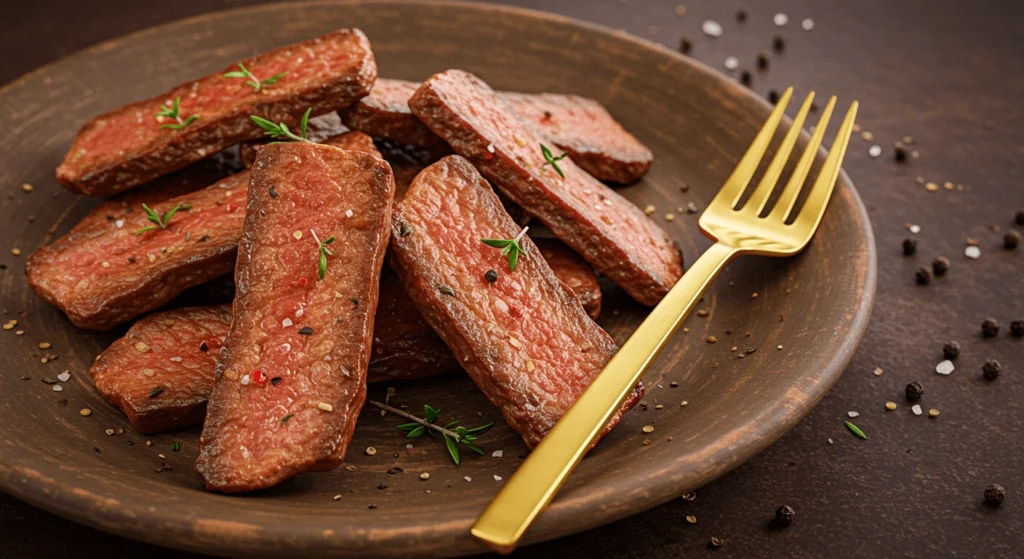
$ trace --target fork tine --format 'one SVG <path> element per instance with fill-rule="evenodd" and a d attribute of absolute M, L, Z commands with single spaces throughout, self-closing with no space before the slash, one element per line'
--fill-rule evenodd
<path fill-rule="evenodd" d="M 710 205 L 728 204 L 728 208 L 722 209 L 731 209 L 735 207 L 756 170 L 763 155 L 771 141 L 792 95 L 793 87 L 788 87 L 767 120 L 736 167 Z"/>
<path fill-rule="evenodd" d="M 816 229 L 823 215 L 835 185 L 852 131 L 853 125 L 859 105 L 857 101 L 853 101 L 847 113 L 831 147 L 827 158 L 809 194 L 801 213 L 815 212 L 810 229 L 812 234 Z"/>
<path fill-rule="evenodd" d="M 762 178 L 748 200 L 747 206 L 752 207 L 757 204 L 757 210 L 752 214 L 760 215 L 764 210 L 791 154 L 793 148 L 802 130 L 804 122 L 814 98 L 814 91 L 808 94 L 797 115 Z"/>
<path fill-rule="evenodd" d="M 836 97 L 832 95 L 817 124 L 810 140 L 783 191 L 768 217 L 784 221 L 788 220 L 815 158 L 831 117 L 836 101 Z"/>

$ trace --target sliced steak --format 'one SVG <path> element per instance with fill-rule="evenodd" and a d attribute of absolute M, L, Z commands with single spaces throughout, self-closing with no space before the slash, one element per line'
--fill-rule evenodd
<path fill-rule="evenodd" d="M 237 291 L 233 306 L 233 321 L 217 364 L 216 379 L 200 441 L 200 453 L 196 468 L 211 491 L 238 492 L 269 487 L 300 472 L 330 470 L 341 464 L 366 395 L 366 377 L 382 262 L 388 243 L 394 182 L 388 163 L 372 155 L 313 143 L 274 144 L 261 149 L 254 165 L 245 222 L 235 274 Z M 323 257 L 317 240 L 333 239 L 327 246 L 333 254 Z"/>
<path fill-rule="evenodd" d="M 165 228 L 136 233 L 153 224 L 139 205 L 126 205 L 112 214 L 106 206 L 90 213 L 68 233 L 53 243 L 38 250 L 26 262 L 26 273 L 29 284 L 42 299 L 59 308 L 79 327 L 104 330 L 126 321 L 146 311 L 160 307 L 186 288 L 206 282 L 230 272 L 234 266 L 237 245 L 244 219 L 249 172 L 243 170 L 199 191 L 148 205 L 157 214 L 162 217 L 174 207 L 189 206 L 174 213 Z"/>
<path fill-rule="evenodd" d="M 682 255 L 670 237 L 633 204 L 583 171 L 568 159 L 549 164 L 540 149 L 544 139 L 515 115 L 488 85 L 472 74 L 459 70 L 450 70 L 433 76 L 424 83 L 410 101 L 411 110 L 439 136 L 445 139 L 455 152 L 469 159 L 492 183 L 531 215 L 541 221 L 559 238 L 575 250 L 598 270 L 643 304 L 655 305 L 682 275 Z M 558 165 L 564 178 L 554 168 Z"/>
<path fill-rule="evenodd" d="M 320 143 L 330 138 L 340 136 L 349 130 L 342 122 L 337 112 L 332 111 L 318 117 L 310 118 L 307 124 L 307 133 L 306 138 L 313 142 Z M 270 142 L 269 138 L 250 141 L 240 144 L 239 153 L 242 164 L 246 167 L 251 167 L 255 160 L 257 149 Z M 334 144 L 343 149 L 353 149 L 342 145 Z M 369 151 L 365 149 L 356 149 L 356 151 Z"/>
<path fill-rule="evenodd" d="M 119 108 L 93 119 L 82 128 L 57 172 L 57 181 L 71 191 L 94 196 L 107 196 L 134 187 L 239 143 L 261 137 L 264 131 L 249 119 L 252 114 L 296 129 L 303 113 L 309 108 L 317 116 L 348 106 L 369 93 L 376 76 L 376 66 L 368 39 L 357 28 L 333 31 L 316 39 L 283 47 L 243 62 L 248 70 L 262 80 L 287 72 L 275 83 L 263 86 L 258 92 L 242 78 L 224 77 L 225 73 L 239 71 L 235 64 L 219 72 L 181 85 L 165 94 Z M 155 116 L 171 106 L 179 97 L 178 118 Z M 162 126 L 178 126 L 187 122 L 181 129 L 169 129 Z"/>
<path fill-rule="evenodd" d="M 429 167 L 415 179 L 404 200 L 396 205 L 392 222 L 392 247 L 388 257 L 418 309 L 455 354 L 461 365 L 529 446 L 535 446 L 571 406 L 616 351 L 614 340 L 587 316 L 574 294 L 556 277 L 527 236 L 520 240 L 525 252 L 513 273 L 499 250 L 481 243 L 482 238 L 512 239 L 521 231 L 502 207 L 495 194 L 469 161 L 452 155 Z M 493 283 L 484 277 L 487 270 L 501 270 Z M 639 387 L 624 409 L 632 405 L 640 395 Z"/>
<path fill-rule="evenodd" d="M 165 193 L 147 186 L 104 202 L 90 213 L 66 235 L 32 255 L 25 266 L 29 283 L 40 297 L 64 311 L 76 326 L 104 330 L 163 305 L 187 288 L 204 283 L 232 271 L 245 216 L 245 206 L 250 173 L 244 170 L 201 190 L 168 199 Z M 326 144 L 354 150 L 367 151 L 379 157 L 370 137 L 360 132 L 350 132 L 324 140 Z M 140 203 L 145 203 L 161 216 L 179 204 L 191 206 L 175 213 L 166 228 L 137 234 L 138 230 L 151 225 Z"/>
<path fill-rule="evenodd" d="M 205 415 L 207 399 L 213 388 L 216 358 L 232 319 L 230 304 L 210 307 L 183 308 L 153 314 L 135 323 L 122 338 L 118 339 L 95 360 L 90 373 L 97 390 L 109 401 L 124 412 L 133 425 L 142 433 L 150 434 L 201 423 Z"/>
<path fill-rule="evenodd" d="M 560 149 L 568 153 L 570 158 L 581 168 L 597 179 L 622 184 L 631 184 L 641 179 L 647 172 L 653 160 L 652 152 L 618 123 L 598 101 L 577 95 L 501 93 L 501 98 L 506 101 L 515 113 L 532 125 Z"/>
<path fill-rule="evenodd" d="M 138 320 L 123 338 L 116 341 L 97 359 L 90 372 L 99 390 L 112 404 L 121 409 L 142 433 L 152 433 L 182 428 L 201 423 L 214 381 L 215 357 L 231 323 L 231 304 L 209 307 L 183 308 L 154 313 Z M 367 379 L 369 383 L 415 379 L 458 369 L 460 365 L 450 350 L 417 310 L 397 275 L 385 268 L 382 272 L 379 299 L 374 321 L 374 335 Z M 590 266 L 558 241 L 539 239 L 536 244 L 558 278 L 572 288 L 593 319 L 598 317 L 601 295 L 597 280 Z M 162 388 L 157 395 L 151 396 L 157 388 Z"/>
<path fill-rule="evenodd" d="M 534 127 L 553 144 L 565 152 L 583 169 L 598 179 L 623 184 L 633 184 L 645 175 L 653 160 L 652 152 L 619 124 L 598 101 L 576 95 L 499 92 L 498 94 L 518 116 Z M 407 103 L 421 84 L 402 80 L 378 79 L 369 95 L 340 112 L 345 125 L 375 136 L 388 138 L 415 146 L 436 149 L 444 143 L 413 114 Z"/>

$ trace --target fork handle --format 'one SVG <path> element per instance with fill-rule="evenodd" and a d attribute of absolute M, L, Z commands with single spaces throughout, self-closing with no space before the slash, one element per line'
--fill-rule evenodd
<path fill-rule="evenodd" d="M 700 256 L 613 357 L 571 408 L 563 416 L 506 483 L 471 529 L 473 536 L 492 549 L 501 553 L 510 553 L 536 516 L 544 509 L 623 403 L 647 369 L 696 304 L 708 286 L 739 250 L 717 242 Z"/>

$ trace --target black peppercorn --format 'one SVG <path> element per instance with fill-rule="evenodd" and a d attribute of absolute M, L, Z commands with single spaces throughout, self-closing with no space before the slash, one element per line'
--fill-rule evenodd
<path fill-rule="evenodd" d="M 791 507 L 787 505 L 784 505 L 777 508 L 775 512 L 775 521 L 777 525 L 785 527 L 791 525 L 795 518 L 795 510 Z"/>
<path fill-rule="evenodd" d="M 994 507 L 998 507 L 1005 499 L 1006 491 L 1000 484 L 991 484 L 986 487 L 984 494 L 985 503 Z"/>
<path fill-rule="evenodd" d="M 929 284 L 932 278 L 932 273 L 927 267 L 921 266 L 923 267 L 919 267 L 915 273 L 915 277 L 917 284 L 921 285 L 925 285 Z"/>
<path fill-rule="evenodd" d="M 948 258 L 943 256 L 939 256 L 933 261 L 932 266 L 933 271 L 935 276 L 944 276 L 951 266 L 951 262 Z"/>
<path fill-rule="evenodd" d="M 984 320 L 981 326 L 982 335 L 986 338 L 992 338 L 998 335 L 999 330 L 1000 326 L 998 321 L 989 317 L 988 319 Z"/>
<path fill-rule="evenodd" d="M 491 283 L 497 282 L 498 276 L 498 272 L 492 269 L 486 272 L 484 276 L 487 281 Z"/>
<path fill-rule="evenodd" d="M 1010 332 L 1012 336 L 1017 337 L 1024 337 L 1024 320 L 1015 320 L 1010 323 Z"/>
<path fill-rule="evenodd" d="M 740 80 L 742 84 L 749 87 L 752 82 L 752 76 L 751 72 L 747 70 L 743 70 L 740 76 Z"/>
<path fill-rule="evenodd" d="M 739 10 L 736 14 L 736 20 L 742 23 L 742 22 L 746 22 L 747 18 L 747 12 L 743 10 Z"/>
<path fill-rule="evenodd" d="M 944 358 L 948 360 L 954 360 L 958 357 L 960 353 L 961 347 L 959 343 L 955 341 L 949 341 L 944 345 L 942 350 Z"/>
<path fill-rule="evenodd" d="M 988 359 L 983 365 L 982 369 L 984 378 L 988 380 L 995 380 L 1001 374 L 1001 365 L 996 359 Z"/>
<path fill-rule="evenodd" d="M 691 52 L 693 44 L 691 40 L 686 37 L 682 37 L 680 41 L 679 51 L 683 54 L 688 54 Z"/>
<path fill-rule="evenodd" d="M 773 40 L 773 49 L 777 52 L 782 52 L 785 48 L 785 44 L 784 39 L 780 36 L 775 36 Z M 1024 212 L 1024 210 L 1021 211 Z"/>
<path fill-rule="evenodd" d="M 910 401 L 918 401 L 922 398 L 924 391 L 923 387 L 920 382 L 912 382 L 907 385 L 905 391 L 906 399 Z"/>
<path fill-rule="evenodd" d="M 908 154 L 907 150 L 905 146 L 902 142 L 895 142 L 894 147 L 894 157 L 895 161 L 900 162 L 906 162 Z"/>
<path fill-rule="evenodd" d="M 757 67 L 762 70 L 767 69 L 769 64 L 769 59 L 767 54 L 762 52 L 757 55 Z"/>
<path fill-rule="evenodd" d="M 907 256 L 914 255 L 917 249 L 917 240 L 915 239 L 907 238 L 903 240 L 902 245 L 903 254 Z"/>
<path fill-rule="evenodd" d="M 1011 230 L 1004 234 L 1004 248 L 1011 250 L 1016 249 L 1019 245 L 1022 239 L 1021 233 L 1015 230 Z"/>
<path fill-rule="evenodd" d="M 387 489 L 389 487 L 387 483 L 386 483 L 383 482 L 378 485 L 378 489 L 381 490 Z"/>
<path fill-rule="evenodd" d="M 1024 225 L 1024 209 L 1023 209 L 1016 211 L 1015 218 L 1015 223 L 1018 225 Z"/>
<path fill-rule="evenodd" d="M 776 90 L 772 89 L 767 92 L 767 99 L 772 103 L 777 103 L 779 100 L 779 94 Z"/>

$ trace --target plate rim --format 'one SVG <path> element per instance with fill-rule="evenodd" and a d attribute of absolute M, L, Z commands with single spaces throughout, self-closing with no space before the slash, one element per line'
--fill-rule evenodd
<path fill-rule="evenodd" d="M 758 422 L 759 430 L 749 431 L 734 443 L 739 453 L 720 447 L 706 458 L 710 466 L 682 481 L 683 474 L 670 474 L 678 462 L 666 462 L 659 470 L 642 475 L 648 495 L 645 499 L 627 498 L 621 488 L 597 496 L 585 493 L 568 503 L 554 503 L 535 524 L 549 528 L 540 533 L 536 528 L 526 534 L 523 545 L 537 543 L 599 527 L 655 507 L 726 474 L 766 449 L 805 417 L 837 381 L 848 366 L 867 329 L 876 294 L 877 278 L 877 251 L 872 225 L 863 201 L 845 170 L 841 170 L 835 195 L 849 195 L 854 217 L 858 218 L 866 263 L 863 273 L 863 288 L 847 332 L 813 384 L 805 392 L 805 402 L 800 406 L 767 408 L 760 414 L 772 416 L 770 421 Z M 121 502 L 116 509 L 106 509 L 102 516 L 88 513 L 104 497 L 84 491 L 68 491 L 59 478 L 45 476 L 42 471 L 20 466 L 0 453 L 0 487 L 15 498 L 59 516 L 111 534 L 161 546 L 210 554 L 299 551 L 288 543 L 326 536 L 320 526 L 288 527 L 288 533 L 263 530 L 256 534 L 235 526 L 231 538 L 235 544 L 229 548 L 211 548 L 201 544 L 224 539 L 228 525 L 211 517 L 207 523 L 185 518 L 177 518 L 178 530 L 168 529 L 168 517 L 148 507 Z M 204 20 L 237 14 L 351 4 L 408 6 L 427 5 L 503 13 L 579 27 L 677 59 L 709 78 L 723 82 L 737 96 L 747 96 L 770 112 L 770 103 L 705 64 L 652 41 L 596 23 L 530 8 L 459 0 L 304 0 L 295 2 L 261 4 L 213 11 L 165 22 L 99 42 L 31 70 L 0 86 L 0 98 L 30 79 L 59 65 L 72 64 L 78 59 L 115 48 L 135 38 Z M 575 514 L 576 509 L 597 504 L 589 501 L 617 503 L 589 520 L 574 523 L 570 529 L 557 530 L 557 525 Z M 465 555 L 489 551 L 483 547 L 463 546 L 454 550 L 445 547 L 443 538 L 434 537 L 434 546 L 422 548 L 429 555 Z M 193 533 L 194 540 L 159 538 L 145 526 L 162 525 L 166 534 Z M 450 535 L 464 530 L 468 536 L 469 525 L 462 526 L 462 520 L 436 526 L 434 532 Z M 351 537 L 368 537 L 362 529 L 338 529 L 336 542 L 346 542 Z M 284 548 L 267 547 L 267 542 L 275 542 Z M 425 535 L 420 530 L 407 535 Z M 404 554 L 409 550 L 394 549 Z M 819 155 L 827 152 L 819 147 Z"/>

